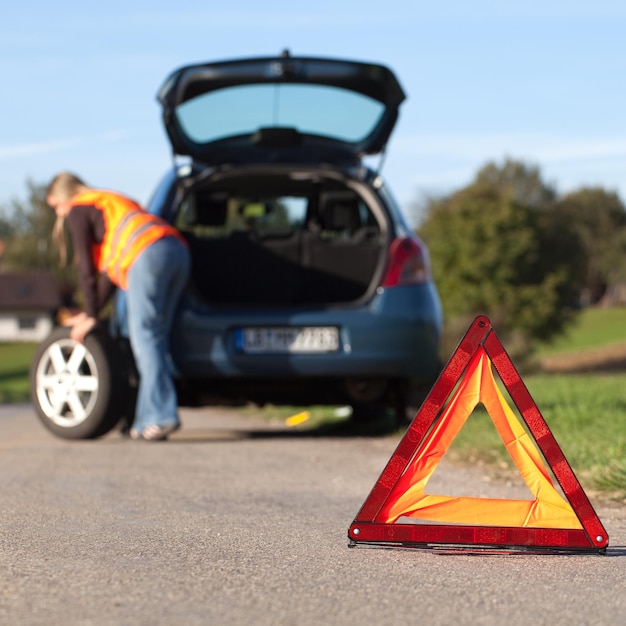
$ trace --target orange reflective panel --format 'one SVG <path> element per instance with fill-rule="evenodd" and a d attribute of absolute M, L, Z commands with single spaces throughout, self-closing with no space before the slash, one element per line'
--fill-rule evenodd
<path fill-rule="evenodd" d="M 572 508 L 553 486 L 549 473 L 537 448 L 518 420 L 497 386 L 492 372 L 490 360 L 481 347 L 470 361 L 465 374 L 443 414 L 391 492 L 377 519 L 382 522 L 394 522 L 402 516 L 423 520 L 467 524 L 485 524 L 503 526 L 581 529 L 581 525 Z M 534 500 L 504 500 L 458 496 L 430 495 L 424 492 L 428 481 L 444 454 L 480 401 L 485 406 L 509 453 L 533 496 Z"/>

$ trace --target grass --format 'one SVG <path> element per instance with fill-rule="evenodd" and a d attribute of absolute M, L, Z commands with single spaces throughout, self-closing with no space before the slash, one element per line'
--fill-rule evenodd
<path fill-rule="evenodd" d="M 626 497 L 626 422 L 625 373 L 608 375 L 556 375 L 545 377 L 534 377 L 527 381 L 527 386 L 564 451 L 571 465 L 582 469 L 581 482 L 588 476 L 591 486 L 607 491 L 615 491 L 618 497 Z"/>
<path fill-rule="evenodd" d="M 602 492 L 617 499 L 626 499 L 626 398 L 623 391 L 626 383 L 626 373 L 608 375 L 580 374 L 557 375 L 553 374 L 524 377 L 525 384 L 568 461 L 584 487 Z M 454 442 L 454 454 L 463 461 L 477 461 L 503 468 L 513 468 L 512 462 L 485 410 L 472 414 Z M 507 398 L 512 409 L 514 403 Z"/>
<path fill-rule="evenodd" d="M 29 393 L 28 372 L 33 355 L 36 348 L 36 344 L 28 343 L 0 343 L 0 403 L 19 402 L 23 402 L 29 400 Z"/>
<path fill-rule="evenodd" d="M 597 308 L 590 308 L 582 311 L 575 322 L 566 333 L 560 336 L 550 343 L 539 346 L 538 357 L 546 357 L 585 351 L 622 343 L 626 343 L 626 310 L 622 308 L 601 309 Z"/>
<path fill-rule="evenodd" d="M 540 373 L 523 376 L 524 382 L 566 457 L 584 487 L 598 490 L 620 499 L 626 499 L 626 371 L 616 370 L 610 373 Z M 607 309 L 585 309 L 567 333 L 551 343 L 540 346 L 538 353 L 539 358 L 567 355 L 573 356 L 626 343 L 626 310 L 622 308 Z M 455 452 L 465 461 L 476 459 L 500 466 L 512 466 L 511 460 L 485 411 L 482 419 L 478 410 L 476 420 L 473 414 L 455 441 Z"/>
<path fill-rule="evenodd" d="M 567 459 L 585 488 L 595 489 L 618 499 L 626 499 L 626 370 L 615 370 L 610 373 L 539 373 L 523 376 L 524 382 Z M 567 333 L 550 344 L 543 344 L 537 353 L 540 358 L 567 355 L 573 356 L 626 343 L 626 310 L 622 308 L 606 309 L 585 309 Z M 502 467 L 513 464 L 486 412 L 476 411 L 467 422 L 454 443 L 456 453 L 463 461 L 477 460 Z"/>

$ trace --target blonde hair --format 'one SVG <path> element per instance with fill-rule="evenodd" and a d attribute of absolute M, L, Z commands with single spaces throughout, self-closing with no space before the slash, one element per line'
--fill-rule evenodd
<path fill-rule="evenodd" d="M 52 231 L 52 240 L 59 253 L 59 263 L 60 267 L 65 267 L 67 263 L 67 241 L 65 235 L 65 228 L 64 226 L 65 218 L 61 216 L 57 216 Z"/>
<path fill-rule="evenodd" d="M 53 179 L 48 186 L 46 196 L 52 196 L 63 201 L 69 201 L 75 196 L 88 190 L 89 188 L 85 182 L 76 175 L 68 171 L 64 171 L 57 174 Z"/>
<path fill-rule="evenodd" d="M 78 176 L 68 171 L 64 171 L 57 174 L 47 187 L 46 198 L 53 197 L 59 200 L 68 201 L 89 189 L 86 183 Z M 52 239 L 59 252 L 60 262 L 61 267 L 65 266 L 67 262 L 67 244 L 64 225 L 65 218 L 61 216 L 57 216 L 52 232 Z"/>

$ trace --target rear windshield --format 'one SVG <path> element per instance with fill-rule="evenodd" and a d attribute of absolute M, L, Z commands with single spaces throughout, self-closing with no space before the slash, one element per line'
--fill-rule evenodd
<path fill-rule="evenodd" d="M 384 105 L 373 99 L 350 90 L 322 85 L 288 84 L 256 84 L 230 87 L 204 94 L 183 103 L 176 108 L 176 117 L 185 134 L 195 143 L 206 143 L 230 137 L 252 134 L 261 128 L 294 128 L 302 134 L 309 134 L 354 143 L 359 142 L 369 135 L 385 111 Z"/>

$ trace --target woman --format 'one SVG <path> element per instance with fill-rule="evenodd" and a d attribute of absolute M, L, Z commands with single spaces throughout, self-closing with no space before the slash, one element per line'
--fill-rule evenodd
<path fill-rule="evenodd" d="M 130 433 L 133 439 L 163 440 L 180 426 L 175 388 L 168 365 L 169 339 L 178 302 L 189 275 L 190 259 L 186 243 L 178 231 L 164 220 L 147 212 L 129 198 L 115 192 L 90 188 L 75 174 L 63 172 L 55 176 L 47 189 L 47 202 L 56 211 L 55 237 L 61 242 L 65 221 L 72 238 L 74 254 L 78 256 L 79 283 L 84 299 L 84 311 L 66 321 L 71 327 L 71 338 L 81 343 L 97 322 L 98 314 L 117 286 L 127 292 L 128 321 L 130 341 L 140 378 L 135 416 Z M 65 260 L 65 248 L 61 245 L 61 261 Z"/>

